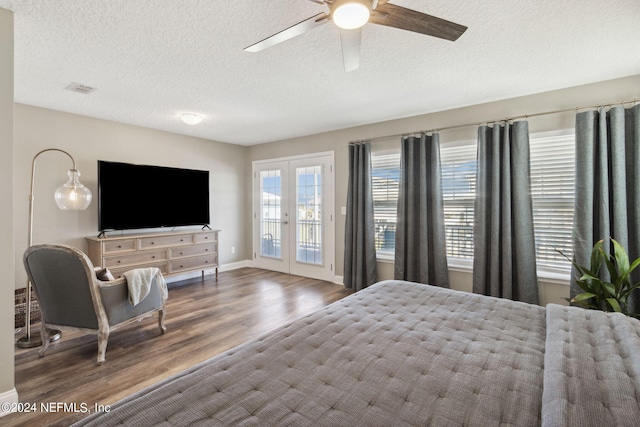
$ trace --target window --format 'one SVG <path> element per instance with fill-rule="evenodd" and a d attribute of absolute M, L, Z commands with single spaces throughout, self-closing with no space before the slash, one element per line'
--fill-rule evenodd
<path fill-rule="evenodd" d="M 570 272 L 571 266 L 570 262 L 556 250 L 561 251 L 570 257 L 573 257 L 572 244 L 572 238 L 575 183 L 575 134 L 564 135 L 532 138 L 530 142 L 531 178 L 531 191 L 532 195 L 537 264 L 539 269 L 564 273 Z"/>
<path fill-rule="evenodd" d="M 376 234 L 375 243 L 376 251 L 380 254 L 392 255 L 394 253 L 397 208 L 400 172 L 400 153 L 396 151 L 397 152 L 373 154 L 371 159 L 372 167 L 372 186 L 374 206 L 374 218 L 376 230 Z"/>
<path fill-rule="evenodd" d="M 447 244 L 447 258 L 473 260 L 473 254 L 474 201 L 476 186 L 476 142 L 469 143 L 442 144 L 440 151 L 441 161 L 443 197 L 445 224 L 445 232 Z"/>
<path fill-rule="evenodd" d="M 533 135 L 530 141 L 531 187 L 538 268 L 549 272 L 569 273 L 571 265 L 557 250 L 572 257 L 572 237 L 575 169 L 574 135 L 564 131 L 564 135 Z M 473 258 L 473 221 L 476 180 L 476 141 L 441 144 L 441 162 L 447 255 L 450 261 L 459 261 L 470 264 Z M 374 207 L 376 230 L 376 248 L 382 257 L 392 255 L 394 251 L 396 215 L 400 170 L 400 152 L 372 153 L 372 172 Z"/>

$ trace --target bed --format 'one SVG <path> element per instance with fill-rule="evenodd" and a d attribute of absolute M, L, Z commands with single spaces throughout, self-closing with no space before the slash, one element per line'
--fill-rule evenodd
<path fill-rule="evenodd" d="M 213 358 L 112 405 L 109 412 L 93 414 L 74 425 L 81 426 L 284 426 L 537 426 L 638 425 L 640 421 L 640 321 L 619 315 L 551 304 L 543 307 L 403 281 L 382 281 L 277 330 Z"/>

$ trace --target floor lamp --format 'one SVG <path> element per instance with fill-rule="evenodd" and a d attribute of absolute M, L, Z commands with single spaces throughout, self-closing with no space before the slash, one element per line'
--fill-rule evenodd
<path fill-rule="evenodd" d="M 51 151 L 56 151 L 66 155 L 72 160 L 72 168 L 67 173 L 69 180 L 55 191 L 54 198 L 57 205 L 61 210 L 85 210 L 90 204 L 92 197 L 91 191 L 78 181 L 80 174 L 76 167 L 75 161 L 69 153 L 63 150 L 54 148 L 50 148 L 38 152 L 34 157 L 32 163 L 31 182 L 29 200 L 29 216 L 28 239 L 28 247 L 32 246 L 34 194 L 35 172 L 36 160 L 43 153 Z M 16 345 L 21 348 L 30 348 L 42 345 L 42 338 L 40 332 L 32 333 L 31 328 L 31 282 L 29 281 L 26 288 L 26 335 L 19 339 Z M 51 342 L 60 338 L 60 332 L 56 331 L 51 334 Z"/>

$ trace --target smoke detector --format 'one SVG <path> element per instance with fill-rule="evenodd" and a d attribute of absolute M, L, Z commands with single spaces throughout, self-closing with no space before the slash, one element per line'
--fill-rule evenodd
<path fill-rule="evenodd" d="M 73 82 L 64 89 L 66 89 L 75 92 L 87 95 L 90 94 L 96 90 L 97 89 L 86 85 L 85 85 Z"/>

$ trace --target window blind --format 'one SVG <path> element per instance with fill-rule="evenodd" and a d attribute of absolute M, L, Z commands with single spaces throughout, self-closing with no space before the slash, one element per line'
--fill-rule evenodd
<path fill-rule="evenodd" d="M 562 272 L 569 272 L 572 264 L 556 251 L 561 251 L 572 258 L 572 235 L 575 183 L 575 139 L 574 134 L 567 135 L 538 138 L 532 138 L 530 142 L 531 178 L 531 187 L 536 245 L 537 263 L 540 268 Z"/>
<path fill-rule="evenodd" d="M 473 259 L 473 235 L 474 201 L 476 186 L 476 143 L 471 143 L 466 145 L 454 144 L 443 144 L 440 151 L 441 159 L 442 180 L 446 238 L 447 242 L 447 256 L 462 259 Z"/>
<path fill-rule="evenodd" d="M 570 271 L 571 265 L 557 250 L 572 257 L 572 238 L 575 174 L 575 139 L 573 133 L 557 136 L 532 137 L 530 141 L 531 183 L 537 263 L 540 269 L 554 272 L 565 273 Z M 477 145 L 474 140 L 466 143 L 443 143 L 440 148 L 447 252 L 449 258 L 473 260 L 473 228 L 477 165 L 476 160 Z M 372 154 L 372 176 L 377 250 L 383 253 L 393 253 L 394 247 L 400 165 L 400 152 Z"/>
<path fill-rule="evenodd" d="M 372 187 L 374 206 L 374 220 L 376 227 L 376 250 L 383 253 L 393 254 L 395 243 L 395 235 L 400 172 L 400 153 L 398 152 L 379 154 L 372 154 L 371 162 L 372 164 Z"/>

